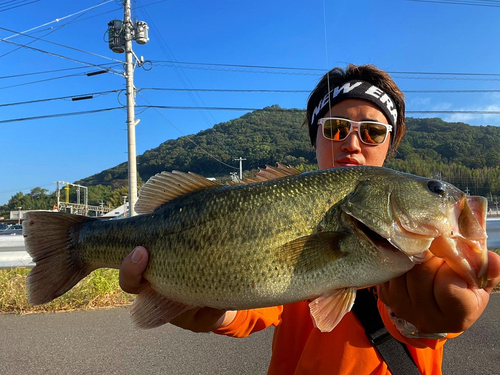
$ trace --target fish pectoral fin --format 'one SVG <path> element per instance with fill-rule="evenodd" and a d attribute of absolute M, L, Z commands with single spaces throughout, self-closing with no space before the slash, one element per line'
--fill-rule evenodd
<path fill-rule="evenodd" d="M 329 262 L 335 261 L 339 258 L 346 254 L 341 251 L 340 242 L 351 234 L 344 232 L 337 232 L 327 231 L 306 236 L 295 239 L 281 246 L 278 253 L 280 261 L 294 268 L 297 273 L 307 272 L 322 266 Z"/>
<path fill-rule="evenodd" d="M 137 327 L 145 329 L 154 328 L 160 326 L 169 322 L 176 317 L 186 311 L 195 308 L 195 306 L 186 305 L 169 299 L 163 296 L 150 287 L 139 293 L 132 306 L 131 311 L 132 320 Z"/>
<path fill-rule="evenodd" d="M 355 300 L 357 288 L 351 286 L 350 288 L 336 289 L 320 296 L 311 302 L 309 304 L 310 312 L 314 326 L 322 332 L 331 332 L 341 320 L 345 314 L 351 310 Z"/>

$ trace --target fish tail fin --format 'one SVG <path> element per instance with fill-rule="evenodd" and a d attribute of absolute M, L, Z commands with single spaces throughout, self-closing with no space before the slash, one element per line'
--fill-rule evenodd
<path fill-rule="evenodd" d="M 26 250 L 36 264 L 27 277 L 28 300 L 30 304 L 35 305 L 46 303 L 51 301 L 69 290 L 93 270 L 86 266 L 75 245 L 77 240 L 81 225 L 89 221 L 96 219 L 83 216 L 54 212 L 28 212 L 23 223 L 23 233 Z"/>

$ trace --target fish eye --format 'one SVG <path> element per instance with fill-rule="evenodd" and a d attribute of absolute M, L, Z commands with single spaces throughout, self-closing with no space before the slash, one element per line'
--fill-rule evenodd
<path fill-rule="evenodd" d="M 434 180 L 432 180 L 427 183 L 427 184 L 429 191 L 442 197 L 446 195 L 446 189 L 444 183 L 440 181 Z"/>

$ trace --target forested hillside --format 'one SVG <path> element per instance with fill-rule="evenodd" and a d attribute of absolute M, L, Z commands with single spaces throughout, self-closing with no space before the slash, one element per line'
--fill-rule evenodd
<path fill-rule="evenodd" d="M 283 109 L 277 106 L 273 106 L 249 113 L 237 119 L 219 124 L 193 135 L 167 141 L 139 156 L 138 163 L 139 184 L 158 172 L 172 170 L 191 171 L 207 177 L 229 177 L 230 172 L 235 172 L 239 163 L 233 159 L 241 157 L 246 159 L 242 164 L 246 171 L 278 162 L 295 166 L 302 170 L 316 169 L 315 154 L 310 144 L 304 120 L 305 112 L 297 109 Z M 495 201 L 500 194 L 500 128 L 492 126 L 473 126 L 463 123 L 449 123 L 437 118 L 423 119 L 407 118 L 407 134 L 401 144 L 396 156 L 386 162 L 385 166 L 406 172 L 443 179 L 472 194 L 483 195 Z M 101 200 L 113 206 L 120 205 L 122 195 L 127 195 L 127 163 L 115 167 L 78 181 L 80 185 L 89 186 L 90 204 L 98 204 Z M 36 208 L 46 205 L 50 208 L 55 200 L 54 195 L 38 187 L 29 194 L 17 193 L 8 203 L 0 208 L 0 215 L 17 207 Z"/>
<path fill-rule="evenodd" d="M 216 125 L 212 128 L 188 137 L 183 137 L 165 142 L 158 147 L 146 152 L 138 158 L 138 172 L 143 182 L 156 173 L 172 170 L 192 171 L 208 177 L 228 176 L 233 170 L 218 161 L 237 167 L 238 163 L 233 160 L 239 157 L 246 158 L 244 169 L 249 170 L 278 162 L 295 166 L 305 170 L 314 169 L 316 165 L 315 154 L 310 144 L 306 126 L 302 125 L 306 113 L 301 110 L 284 110 L 275 105 L 245 115 L 237 119 Z M 386 166 L 398 170 L 430 177 L 438 177 L 453 183 L 472 194 L 491 195 L 500 195 L 500 129 L 493 126 L 473 126 L 463 123 L 449 123 L 437 118 L 421 119 L 407 118 L 407 134 L 394 158 L 387 161 Z M 127 177 L 127 165 L 124 163 L 78 182 L 84 185 L 109 185 L 115 187 L 125 185 Z"/>

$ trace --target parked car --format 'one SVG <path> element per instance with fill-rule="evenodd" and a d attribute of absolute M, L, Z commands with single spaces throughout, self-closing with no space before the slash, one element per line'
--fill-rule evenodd
<path fill-rule="evenodd" d="M 1 231 L 5 230 L 9 228 L 9 225 L 4 223 L 0 223 L 0 231 Z"/>
<path fill-rule="evenodd" d="M 12 225 L 8 228 L 11 229 L 22 229 L 22 225 L 20 224 L 15 224 L 13 225 Z"/>

